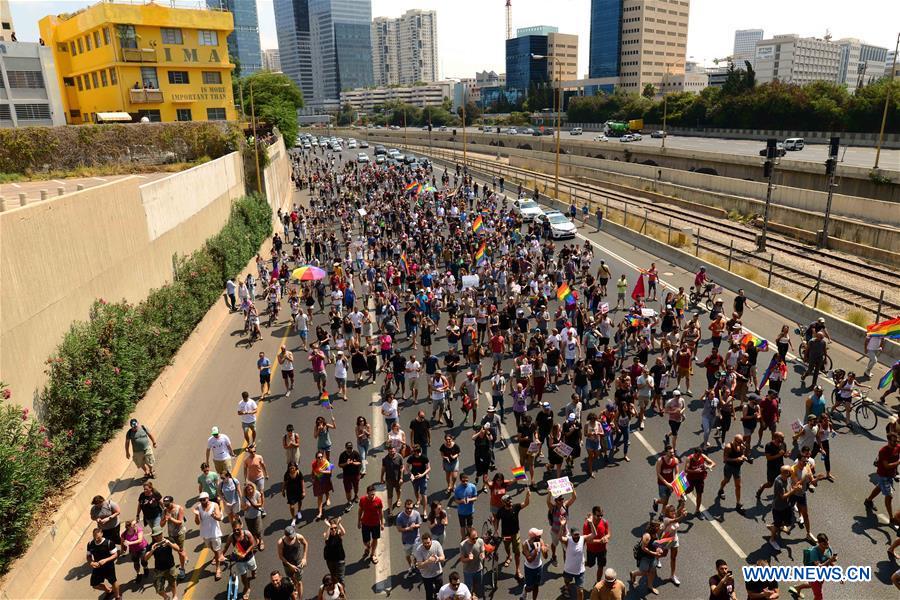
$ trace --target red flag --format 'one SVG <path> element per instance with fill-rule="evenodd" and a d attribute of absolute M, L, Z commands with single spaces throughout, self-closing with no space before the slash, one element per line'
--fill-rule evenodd
<path fill-rule="evenodd" d="M 631 296 L 633 300 L 637 301 L 646 295 L 643 279 L 643 273 L 639 273 L 639 275 L 632 292 Z"/>

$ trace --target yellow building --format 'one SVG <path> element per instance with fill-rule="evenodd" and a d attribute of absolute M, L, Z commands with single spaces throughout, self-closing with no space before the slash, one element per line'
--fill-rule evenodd
<path fill-rule="evenodd" d="M 233 15 L 229 12 L 204 9 L 180 9 L 151 3 L 134 5 L 105 1 L 74 13 L 44 17 L 39 23 L 41 37 L 53 51 L 68 124 L 75 124 L 122 120 L 138 120 L 145 117 L 154 122 L 222 120 L 235 120 L 236 114 L 232 89 L 232 71 L 234 67 L 229 58 L 226 39 L 233 30 Z"/>

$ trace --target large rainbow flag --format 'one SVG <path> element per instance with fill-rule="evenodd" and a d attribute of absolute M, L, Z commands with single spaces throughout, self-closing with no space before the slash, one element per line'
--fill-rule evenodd
<path fill-rule="evenodd" d="M 527 479 L 527 475 L 523 466 L 519 466 L 517 467 L 513 467 L 511 471 L 515 479 L 520 481 Z"/>
<path fill-rule="evenodd" d="M 479 231 L 483 226 L 483 220 L 481 215 L 478 215 L 474 220 L 472 224 L 472 229 L 474 233 L 478 233 Z"/>
<path fill-rule="evenodd" d="M 479 266 L 487 261 L 486 254 L 486 242 L 483 241 L 481 245 L 475 254 L 475 260 L 477 265 Z"/>
<path fill-rule="evenodd" d="M 574 292 L 568 284 L 569 283 L 563 283 L 557 290 L 557 297 L 560 302 L 564 302 L 568 304 L 574 303 L 576 301 L 576 297 Z"/>
<path fill-rule="evenodd" d="M 754 345 L 758 351 L 766 351 L 768 348 L 768 344 L 767 340 L 758 337 L 751 333 L 747 333 L 740 339 L 740 346 L 746 348 L 750 344 Z"/>
<path fill-rule="evenodd" d="M 681 471 L 678 475 L 673 482 L 673 490 L 676 496 L 680 499 L 686 493 L 690 486 L 684 471 Z"/>
<path fill-rule="evenodd" d="M 891 339 L 900 339 L 900 317 L 899 317 L 867 326 L 867 335 L 885 337 Z"/>
<path fill-rule="evenodd" d="M 878 389 L 883 389 L 889 387 L 893 381 L 894 377 L 894 368 L 898 364 L 896 363 L 879 381 L 878 385 Z"/>
<path fill-rule="evenodd" d="M 401 253 L 399 260 L 400 266 L 404 273 L 404 274 L 408 275 L 409 273 L 408 259 L 405 251 Z"/>

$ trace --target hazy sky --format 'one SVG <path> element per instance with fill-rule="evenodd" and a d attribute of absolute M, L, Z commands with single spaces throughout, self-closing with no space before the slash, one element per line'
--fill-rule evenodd
<path fill-rule="evenodd" d="M 688 58 L 702 62 L 725 57 L 731 53 L 735 29 L 763 28 L 767 36 L 786 33 L 822 37 L 829 28 L 834 38 L 855 37 L 893 50 L 900 25 L 900 2 L 894 0 L 709 0 L 692 0 L 688 44 Z M 505 71 L 505 0 L 372 0 L 373 16 L 397 16 L 411 8 L 435 9 L 438 14 L 438 37 L 441 77 L 472 77 L 477 70 Z M 577 34 L 579 38 L 579 74 L 586 74 L 590 17 L 590 0 L 513 0 L 513 28 L 541 24 L 557 26 L 560 32 Z M 72 11 L 95 2 L 80 0 L 56 1 L 34 0 L 11 0 L 11 6 L 19 40 L 37 40 L 37 20 L 45 15 Z M 263 49 L 278 47 L 272 0 L 257 0 Z M 176 0 L 178 5 L 200 4 L 200 0 Z M 156 0 L 162 5 L 167 0 Z"/>

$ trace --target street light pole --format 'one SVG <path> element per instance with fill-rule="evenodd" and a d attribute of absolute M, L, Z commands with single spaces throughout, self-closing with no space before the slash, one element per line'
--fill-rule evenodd
<path fill-rule="evenodd" d="M 467 167 L 467 144 L 466 121 L 466 113 L 467 93 L 467 89 L 464 83 L 463 91 L 462 114 L 463 143 L 463 156 L 464 168 Z"/>
<path fill-rule="evenodd" d="M 898 34 L 893 61 L 890 74 L 890 78 L 887 90 L 879 136 L 876 151 L 875 163 L 873 169 L 877 171 L 879 163 L 881 149 L 883 141 L 886 122 L 893 84 L 897 63 L 897 53 L 900 48 L 900 34 Z"/>

